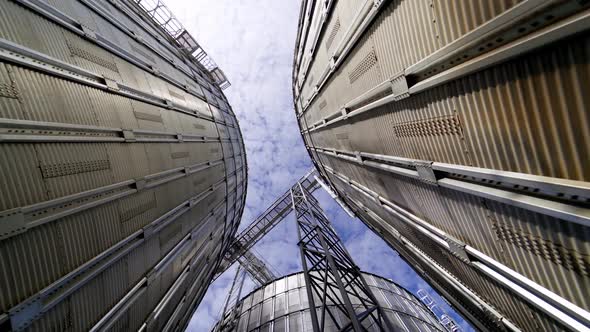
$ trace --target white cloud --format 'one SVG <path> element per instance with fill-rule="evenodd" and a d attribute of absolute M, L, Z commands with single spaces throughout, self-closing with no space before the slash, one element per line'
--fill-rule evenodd
<path fill-rule="evenodd" d="M 249 171 L 247 202 L 241 227 L 246 225 L 262 212 L 310 168 L 311 163 L 303 145 L 292 106 L 291 71 L 300 0 L 191 0 L 165 0 L 166 4 L 203 47 L 225 73 L 232 85 L 225 92 L 239 120 L 246 146 Z M 327 194 L 319 192 L 317 196 L 358 265 L 364 270 L 391 278 L 414 292 L 421 287 L 429 287 L 384 242 L 366 228 L 360 221 L 350 218 Z M 297 243 L 297 235 L 294 219 L 290 216 L 268 234 L 255 248 L 267 262 L 283 274 L 299 271 L 301 267 Z M 189 331 L 208 331 L 217 320 L 235 272 L 234 267 L 221 276 L 210 288 L 189 325 Z M 254 287 L 250 280 L 243 291 L 244 296 Z"/>

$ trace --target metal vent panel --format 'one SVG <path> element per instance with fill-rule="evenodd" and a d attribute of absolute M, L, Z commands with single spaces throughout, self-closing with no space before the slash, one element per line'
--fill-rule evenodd
<path fill-rule="evenodd" d="M 397 124 L 393 126 L 393 130 L 396 135 L 401 138 L 404 137 L 423 137 L 449 135 L 461 135 L 462 129 L 458 118 L 455 114 L 454 116 L 441 117 L 437 118 L 421 120 L 410 122 Z"/>
<path fill-rule="evenodd" d="M 16 99 L 18 99 L 19 93 L 18 95 L 18 91 L 16 88 L 13 84 L 4 83 L 0 83 L 0 97 Z"/>
<path fill-rule="evenodd" d="M 77 56 L 81 58 L 108 69 L 112 71 L 117 73 L 119 72 L 116 63 L 111 60 L 105 58 L 90 51 L 83 48 L 83 46 L 76 45 L 76 43 L 68 40 L 67 43 L 69 49 L 72 55 Z"/>
<path fill-rule="evenodd" d="M 498 238 L 512 245 L 530 252 L 546 260 L 554 263 L 583 276 L 587 277 L 590 270 L 590 255 L 579 253 L 576 249 L 565 247 L 561 244 L 531 234 L 525 231 L 513 228 L 508 225 L 504 225 L 494 221 L 492 226 Z"/>
<path fill-rule="evenodd" d="M 329 34 L 325 42 L 325 44 L 326 50 L 330 50 L 330 48 L 336 37 L 339 31 L 341 26 L 339 17 L 338 19 L 337 17 L 336 20 L 334 24 L 333 24 Z"/>
<path fill-rule="evenodd" d="M 110 169 L 110 163 L 108 159 L 106 160 L 102 160 L 84 161 L 65 163 L 56 164 L 48 165 L 40 165 L 42 176 L 45 178 L 50 178 L 82 173 L 104 170 Z"/>
<path fill-rule="evenodd" d="M 364 74 L 377 64 L 377 58 L 374 50 L 372 50 L 348 73 L 349 81 L 352 84 Z"/>

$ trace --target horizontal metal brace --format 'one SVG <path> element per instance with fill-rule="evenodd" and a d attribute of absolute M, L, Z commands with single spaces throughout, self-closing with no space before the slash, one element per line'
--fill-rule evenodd
<path fill-rule="evenodd" d="M 100 321 L 95 324 L 89 331 L 93 332 L 100 331 L 108 331 L 112 329 L 112 325 L 124 314 L 127 312 L 138 299 L 142 295 L 146 292 L 149 285 L 149 281 L 144 277 L 129 292 L 107 312 L 107 314 L 102 317 Z"/>
<path fill-rule="evenodd" d="M 463 63 L 452 66 L 438 74 L 410 86 L 406 95 L 405 91 L 407 84 L 405 77 L 414 74 L 424 66 L 419 62 L 414 66 L 410 66 L 405 72 L 404 80 L 395 83 L 399 85 L 399 89 L 393 87 L 393 80 L 400 79 L 399 76 L 384 82 L 364 93 L 352 101 L 357 100 L 369 95 L 371 91 L 380 87 L 384 84 L 391 81 L 392 89 L 390 94 L 357 109 L 352 109 L 347 118 L 358 115 L 384 105 L 407 97 L 471 74 L 529 52 L 546 45 L 568 37 L 580 32 L 590 29 L 590 10 L 585 10 L 525 36 L 521 38 L 491 50 Z M 343 118 L 336 118 L 326 125 L 330 125 L 343 120 Z M 306 132 L 313 132 L 326 126 L 306 130 Z M 463 47 L 461 43 L 451 44 L 459 48 Z M 515 6 L 515 10 L 525 8 L 525 5 L 519 7 Z M 477 38 L 466 35 L 462 38 Z M 530 5 L 533 1 L 522 2 Z M 498 24 L 494 20 L 490 24 Z M 479 34 L 474 29 L 473 34 Z M 432 64 L 438 63 L 436 59 Z"/>
<path fill-rule="evenodd" d="M 317 84 L 316 93 L 312 96 L 307 104 L 302 108 L 303 114 L 307 111 L 312 101 L 316 98 L 318 94 L 343 62 L 352 49 L 352 47 L 358 40 L 364 31 L 370 24 L 383 6 L 383 2 L 379 1 L 375 2 L 372 0 L 366 0 L 359 9 L 352 22 L 337 45 L 324 70 L 322 75 L 322 80 Z M 306 72 L 308 68 L 303 69 L 299 68 L 301 74 Z M 305 79 L 304 79 L 301 86 L 305 83 Z"/>
<path fill-rule="evenodd" d="M 410 96 L 409 87 L 407 79 L 405 75 L 402 73 L 390 79 L 391 88 L 391 92 L 395 101 L 398 101 L 406 98 Z"/>
<path fill-rule="evenodd" d="M 467 263 L 477 267 L 488 275 L 508 288 L 513 290 L 521 296 L 524 294 L 522 288 L 527 289 L 536 294 L 532 296 L 528 295 L 523 297 L 527 301 L 545 311 L 550 307 L 554 312 L 551 316 L 559 320 L 566 325 L 571 327 L 575 326 L 577 331 L 582 325 L 573 320 L 568 316 L 574 316 L 583 321 L 590 327 L 590 314 L 583 309 L 568 301 L 562 297 L 535 283 L 529 279 L 510 269 L 503 264 L 489 257 L 451 236 L 422 220 L 408 211 L 382 198 L 379 199 L 386 201 L 385 208 L 402 220 L 407 219 L 411 220 L 408 224 L 422 232 L 458 258 Z M 353 188 L 366 195 L 372 196 L 376 194 L 365 188 L 359 184 L 353 182 Z M 327 167 L 324 167 L 331 173 L 346 183 L 346 178 Z M 424 233 L 424 229 L 421 230 L 419 224 L 430 230 Z M 483 264 L 484 269 L 475 263 Z M 390 205 L 396 209 L 387 209 Z M 500 278 L 498 273 L 504 275 Z M 441 244 L 446 242 L 446 246 Z M 584 330 L 589 330 L 587 326 Z M 475 262 L 471 257 L 475 258 Z M 382 225 L 389 225 L 385 223 Z"/>
<path fill-rule="evenodd" d="M 517 24 L 524 18 L 528 17 L 533 13 L 549 5 L 555 1 L 547 0 L 527 0 L 519 3 L 500 14 L 438 50 L 421 60 L 406 69 L 406 74 L 410 75 L 426 71 L 430 68 L 454 58 L 458 57 L 468 49 L 486 40 L 495 34 Z"/>
<path fill-rule="evenodd" d="M 146 181 L 145 177 L 141 177 L 143 178 L 136 178 L 135 181 L 135 187 L 138 191 L 143 190 L 146 186 Z"/>
<path fill-rule="evenodd" d="M 412 164 L 418 173 L 419 177 L 419 179 L 423 182 L 433 185 L 437 185 L 437 179 L 432 167 L 433 162 L 425 161 L 416 161 Z"/>
<path fill-rule="evenodd" d="M 479 296 L 473 292 L 459 281 L 458 279 L 443 268 L 433 259 L 425 254 L 410 241 L 404 237 L 402 237 L 401 244 L 411 252 L 425 265 L 433 269 L 451 286 L 474 304 L 479 309 L 487 313 L 489 317 L 500 323 L 499 328 L 503 326 L 514 332 L 522 332 L 518 328 L 489 305 Z"/>
<path fill-rule="evenodd" d="M 104 77 L 105 85 L 106 85 L 108 90 L 113 91 L 119 91 L 119 87 L 117 82 L 116 81 L 106 77 Z"/>
<path fill-rule="evenodd" d="M 95 40 L 97 39 L 97 36 L 94 30 L 83 24 L 81 24 L 81 29 L 85 37 L 86 37 L 90 39 Z"/>
<path fill-rule="evenodd" d="M 205 142 L 220 141 L 220 137 L 210 137 L 197 135 L 143 130 L 77 125 L 62 123 L 7 119 L 0 119 L 0 142 L 22 143 L 67 142 L 122 142 L 129 143 L 146 142 L 159 143 Z M 237 142 L 237 139 L 224 139 L 223 142 Z"/>
<path fill-rule="evenodd" d="M 24 214 L 20 208 L 4 211 L 0 213 L 0 240 L 6 238 L 14 236 L 24 232 L 27 230 L 27 226 Z"/>
<path fill-rule="evenodd" d="M 586 227 L 590 227 L 590 209 L 544 199 L 485 186 L 457 180 L 444 178 L 438 181 L 439 186 L 467 193 L 521 208 L 531 211 L 550 216 L 566 221 L 576 223 Z"/>
<path fill-rule="evenodd" d="M 113 248 L 86 263 L 58 280 L 35 295 L 9 310 L 11 324 L 11 328 L 16 331 L 24 329 L 34 321 L 42 316 L 46 312 L 64 300 L 73 293 L 130 252 L 144 241 L 138 238 L 136 233 L 122 241 Z"/>
<path fill-rule="evenodd" d="M 466 244 L 462 242 L 447 234 L 446 234 L 444 238 L 448 245 L 449 251 L 455 256 L 464 262 L 468 264 L 472 261 L 471 260 L 465 249 L 466 245 Z"/>
<path fill-rule="evenodd" d="M 493 279 L 514 294 L 520 297 L 533 306 L 552 318 L 564 325 L 568 330 L 584 332 L 590 332 L 590 328 L 558 309 L 546 302 L 542 299 L 531 293 L 522 287 L 516 284 L 507 278 L 501 275 L 489 267 L 479 262 L 473 262 L 472 265 L 476 269 Z"/>
<path fill-rule="evenodd" d="M 104 251 L 65 276 L 51 284 L 35 295 L 17 305 L 9 310 L 12 328 L 18 330 L 26 327 L 34 320 L 65 299 L 72 293 L 92 280 L 102 272 L 125 256 L 140 245 L 147 239 L 158 234 L 165 227 L 156 227 L 164 224 L 168 224 L 191 209 L 180 209 L 189 203 L 185 201 L 172 210 L 177 213 L 172 213 L 168 212 L 155 220 L 141 230 L 137 231 L 108 249 Z M 202 220 L 195 229 L 204 226 L 206 218 L 202 218 Z M 148 278 L 152 274 L 148 273 L 144 281 L 149 283 Z M 158 229 L 153 232 L 145 232 L 148 229 Z M 198 195 L 207 195 L 207 190 Z M 51 297 L 51 302 L 46 299 Z"/>
<path fill-rule="evenodd" d="M 161 107 L 166 108 L 189 115 L 215 122 L 222 123 L 229 127 L 235 127 L 223 121 L 216 120 L 209 116 L 202 113 L 197 109 L 191 109 L 179 104 L 171 102 L 168 104 L 162 99 L 156 95 L 133 88 L 121 83 L 117 83 L 117 89 L 113 89 L 112 82 L 108 83 L 103 76 L 88 71 L 82 68 L 72 65 L 25 47 L 0 38 L 0 60 L 2 60 L 40 71 L 51 75 L 96 88 Z M 111 88 L 107 85 L 111 83 Z"/>
<path fill-rule="evenodd" d="M 143 44 L 145 41 L 142 36 L 137 33 L 136 31 L 132 30 L 130 30 L 130 36 L 137 41 Z M 87 3 L 87 1 L 82 0 L 83 3 Z M 123 30 L 125 30 L 124 28 Z"/>
<path fill-rule="evenodd" d="M 169 182 L 186 175 L 183 168 L 178 168 L 149 175 L 139 180 L 129 180 L 62 197 L 55 199 L 21 207 L 17 210 L 11 210 L 0 212 L 0 225 L 4 225 L 4 220 L 8 220 L 6 224 L 11 226 L 6 228 L 6 232 L 0 233 L 0 241 L 21 233 L 31 228 L 74 214 L 108 203 L 117 199 L 131 195 L 145 188 L 151 188 Z M 206 167 L 199 167 L 195 171 L 203 170 L 210 167 L 206 162 L 190 166 L 192 167 L 204 165 Z M 14 217 L 12 213 L 19 210 L 23 217 Z M 47 212 L 40 214 L 35 213 L 42 210 Z"/>
<path fill-rule="evenodd" d="M 590 197 L 590 184 L 578 181 L 554 179 L 527 174 L 523 174 L 520 180 L 516 181 L 519 173 L 483 169 L 458 165 L 454 169 L 452 165 L 441 163 L 442 167 L 438 167 L 439 163 L 416 160 L 411 160 L 411 164 L 415 167 L 420 180 L 443 187 L 467 193 L 554 217 L 586 226 L 590 225 L 590 209 L 530 195 L 529 192 L 517 193 L 493 186 L 489 181 L 478 184 L 448 177 L 446 173 L 438 177 L 434 174 L 432 170 L 446 170 L 453 174 L 468 174 L 472 176 L 481 173 L 484 179 L 492 173 L 495 179 L 501 179 L 505 183 L 524 181 L 530 185 L 537 185 L 531 188 L 545 189 L 550 187 L 553 192 L 574 192 L 583 197 Z M 376 160 L 389 161 L 404 163 L 409 160 L 396 157 L 388 157 L 369 154 L 360 152 L 364 159 L 362 164 L 385 170 L 396 174 L 415 178 L 415 173 L 411 170 L 407 170 L 384 163 Z M 352 152 L 337 151 L 337 153 L 326 153 L 324 149 L 312 148 L 316 151 L 337 157 L 346 160 L 352 161 Z M 432 163 L 431 170 L 426 165 Z"/>
<path fill-rule="evenodd" d="M 123 130 L 123 137 L 126 143 L 127 142 L 136 142 L 137 140 L 134 134 L 133 130 Z"/>
<path fill-rule="evenodd" d="M 23 46 L 4 39 L 0 38 L 0 59 L 4 61 L 13 63 L 34 69 L 43 72 L 50 73 L 56 76 L 79 82 L 94 87 L 103 87 L 104 78 L 100 75 L 95 74 L 76 66 L 64 62 Z"/>
<path fill-rule="evenodd" d="M 586 10 L 540 30 L 536 31 L 513 42 L 509 43 L 450 69 L 446 71 L 413 85 L 410 89 L 410 94 L 415 94 L 434 87 L 479 71 L 544 46 L 551 43 L 561 40 L 590 28 L 590 10 Z"/>

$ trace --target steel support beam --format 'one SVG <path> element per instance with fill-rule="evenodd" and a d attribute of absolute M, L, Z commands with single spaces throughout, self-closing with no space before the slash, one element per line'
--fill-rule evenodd
<path fill-rule="evenodd" d="M 342 114 L 342 110 L 338 109 L 304 129 L 303 133 L 312 132 L 372 110 L 383 105 L 402 99 L 496 65 L 535 50 L 546 45 L 572 36 L 590 28 L 590 11 L 581 3 L 571 2 L 552 7 L 556 2 L 548 0 L 527 0 L 511 8 L 501 15 L 466 34 L 452 43 L 410 66 L 406 69 L 349 101 L 344 107 L 346 114 Z M 555 23 L 548 25 L 540 25 L 523 35 L 514 32 L 514 30 L 537 17 L 549 15 L 556 17 Z M 484 53 L 479 52 L 479 46 L 498 38 L 503 41 L 502 43 L 492 42 L 493 46 Z M 322 87 L 321 85 L 303 106 L 301 115 L 306 112 Z M 384 97 L 366 104 L 365 102 L 382 93 L 388 93 Z M 457 54 L 467 55 L 467 58 L 461 56 L 457 61 Z M 537 16 L 530 17 L 535 12 Z"/>
<path fill-rule="evenodd" d="M 590 331 L 590 313 L 547 289 L 470 246 L 464 244 L 464 253 L 467 257 L 468 263 L 476 270 L 492 279 L 534 307 L 573 330 L 580 331 Z M 449 235 L 394 203 L 356 182 L 326 167 L 327 171 L 344 183 L 375 201 L 387 211 L 413 228 L 430 238 L 439 245 L 442 250 L 446 250 L 455 255 L 448 242 Z"/>
<path fill-rule="evenodd" d="M 331 321 L 339 331 L 365 331 L 367 326 L 377 327 L 382 331 L 393 331 L 392 327 L 362 275 L 315 198 L 299 183 L 291 189 L 292 205 L 295 215 L 298 228 L 299 246 L 306 284 L 312 322 L 314 332 L 324 331 L 326 324 Z M 348 322 L 339 322 L 337 318 L 339 312 L 348 318 Z M 321 303 L 315 303 L 314 293 Z M 319 316 L 315 309 L 320 308 Z"/>
<path fill-rule="evenodd" d="M 276 275 L 270 268 L 262 259 L 257 257 L 251 250 L 248 250 L 238 259 L 239 265 L 243 267 L 257 284 L 260 286 L 264 285 L 276 279 L 277 277 Z"/>
<path fill-rule="evenodd" d="M 223 119 L 218 119 L 204 113 L 197 109 L 185 107 L 185 106 L 157 96 L 150 92 L 142 91 L 121 82 L 116 82 L 103 77 L 103 76 L 74 65 L 69 64 L 65 62 L 34 50 L 1 38 L 0 39 L 0 60 L 11 63 L 63 79 L 106 91 L 106 92 L 119 95 L 170 110 L 222 124 L 229 127 L 234 127 Z M 188 87 L 183 89 L 188 93 L 192 91 Z M 207 101 L 200 97 L 201 100 Z"/>
<path fill-rule="evenodd" d="M 228 294 L 224 306 L 217 324 L 213 329 L 213 332 L 233 330 L 236 325 L 240 312 L 236 306 L 240 300 L 246 274 L 246 270 L 240 265 L 238 265 Z M 229 312 L 229 317 L 225 317 Z"/>
<path fill-rule="evenodd" d="M 249 250 L 266 234 L 288 215 L 291 211 L 291 190 L 289 190 L 281 196 L 264 212 L 260 215 L 243 231 L 235 237 L 235 239 L 226 252 L 217 272 L 214 278 L 214 280 L 225 271 L 242 256 Z M 314 177 L 316 170 L 312 170 L 302 177 L 299 181 L 310 193 L 320 187 Z"/>
<path fill-rule="evenodd" d="M 459 165 L 412 159 L 354 151 L 354 152 L 321 148 L 307 147 L 313 151 L 398 175 L 424 181 L 434 185 L 488 199 L 585 226 L 590 226 L 590 209 L 577 205 L 590 197 L 590 185 L 586 182 L 546 177 L 542 176 Z M 431 178 L 425 178 L 424 164 L 430 171 Z M 534 193 L 527 189 L 534 189 Z M 571 199 L 576 196 L 576 200 Z"/>

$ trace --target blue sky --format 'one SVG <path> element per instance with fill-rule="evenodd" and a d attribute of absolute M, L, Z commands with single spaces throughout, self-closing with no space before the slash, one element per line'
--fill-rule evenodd
<path fill-rule="evenodd" d="M 292 104 L 291 81 L 291 70 L 300 0 L 191 0 L 165 0 L 166 4 L 226 74 L 232 84 L 225 92 L 239 120 L 245 141 L 249 169 L 247 201 L 242 223 L 243 228 L 312 167 L 298 130 Z M 316 196 L 342 238 L 347 248 L 361 269 L 392 279 L 414 293 L 421 288 L 430 290 L 440 304 L 457 319 L 460 319 L 397 254 L 358 220 L 352 219 L 322 190 L 318 190 Z M 254 247 L 259 254 L 283 275 L 301 270 L 296 241 L 295 219 L 291 215 Z M 208 331 L 216 321 L 235 271 L 233 267 L 218 279 L 210 288 L 189 326 L 189 331 Z M 253 282 L 247 281 L 245 295 L 253 286 Z M 464 330 L 470 329 L 463 321 Z"/>

